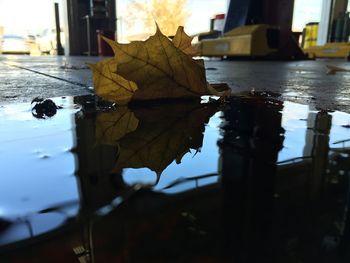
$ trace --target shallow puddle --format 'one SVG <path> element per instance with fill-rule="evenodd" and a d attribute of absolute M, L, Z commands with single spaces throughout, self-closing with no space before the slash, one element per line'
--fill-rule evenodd
<path fill-rule="evenodd" d="M 216 102 L 151 104 L 152 106 L 112 109 L 104 105 L 97 105 L 93 97 L 55 98 L 55 103 L 61 107 L 52 118 L 34 118 L 29 103 L 0 107 L 0 262 L 7 262 L 349 262 L 350 235 L 349 194 L 350 115 L 342 112 L 316 111 L 304 105 L 255 96 L 234 98 L 225 105 Z"/>

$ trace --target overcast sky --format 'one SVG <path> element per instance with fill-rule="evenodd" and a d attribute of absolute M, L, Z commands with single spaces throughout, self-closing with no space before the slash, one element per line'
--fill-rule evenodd
<path fill-rule="evenodd" d="M 4 26 L 6 34 L 22 34 L 33 33 L 37 34 L 46 28 L 53 28 L 54 24 L 54 2 L 59 2 L 52 0 L 0 0 L 0 25 Z"/>
<path fill-rule="evenodd" d="M 293 31 L 302 31 L 306 23 L 313 22 L 318 22 L 320 21 L 320 17 L 322 0 L 295 0 L 294 12 L 293 19 Z"/>

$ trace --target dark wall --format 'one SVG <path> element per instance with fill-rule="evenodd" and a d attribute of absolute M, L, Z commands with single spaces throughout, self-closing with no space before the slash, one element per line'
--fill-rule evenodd
<path fill-rule="evenodd" d="M 225 22 L 224 32 L 230 31 L 231 30 L 237 27 L 242 26 L 247 24 L 248 17 L 248 13 L 250 9 L 252 0 L 231 0 L 227 14 L 226 23 Z"/>
<path fill-rule="evenodd" d="M 276 25 L 280 27 L 281 35 L 290 35 L 290 33 L 292 26 L 294 6 L 294 0 L 265 0 L 265 3 L 263 11 L 264 11 L 264 23 L 272 25 Z"/>
<path fill-rule="evenodd" d="M 254 24 L 259 24 L 261 23 L 280 26 L 281 30 L 285 30 L 290 31 L 292 25 L 292 21 L 294 5 L 294 0 L 231 0 L 229 7 L 224 31 L 226 32 L 240 26 Z"/>
<path fill-rule="evenodd" d="M 97 37 L 96 30 L 110 31 L 115 32 L 116 28 L 116 19 L 115 0 L 111 0 L 107 1 L 107 17 L 92 15 L 91 8 L 91 0 L 67 0 L 67 8 L 69 28 L 69 39 L 70 55 L 97 55 Z M 90 30 L 90 54 L 88 53 L 89 49 L 88 33 Z"/>
<path fill-rule="evenodd" d="M 224 31 L 225 33 L 237 27 L 246 25 L 257 24 L 266 24 L 278 27 L 279 29 L 278 40 L 279 52 L 278 57 L 285 59 L 295 58 L 304 59 L 305 55 L 299 47 L 297 41 L 293 38 L 291 30 L 292 26 L 294 6 L 294 0 L 231 0 L 228 11 Z"/>

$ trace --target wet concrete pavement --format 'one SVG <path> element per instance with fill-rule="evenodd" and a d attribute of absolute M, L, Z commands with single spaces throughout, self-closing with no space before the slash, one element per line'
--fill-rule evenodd
<path fill-rule="evenodd" d="M 231 262 L 242 263 L 253 262 L 300 263 L 350 263 L 350 205 L 349 198 L 350 152 L 349 129 L 343 126 L 350 121 L 350 113 L 313 111 L 304 105 L 256 96 L 234 97 L 227 101 L 227 108 L 212 101 L 205 104 L 198 102 L 162 103 L 128 109 L 124 107 L 95 109 L 92 105 L 95 101 L 91 95 L 84 98 L 78 97 L 54 98 L 55 104 L 62 106 L 53 117 L 45 119 L 37 118 L 28 110 L 27 102 L 0 106 L 0 128 L 0 201 L 0 262 L 74 262 L 151 262 Z"/>
<path fill-rule="evenodd" d="M 312 107 L 287 101 L 292 100 L 324 108 L 350 110 L 347 98 L 349 90 L 346 74 L 326 75 L 326 65 L 330 61 L 281 62 L 207 61 L 206 66 L 209 83 L 225 82 L 236 92 L 267 90 L 281 93 L 282 101 L 266 96 L 234 96 L 224 104 L 210 100 L 207 104 L 196 102 L 153 103 L 147 107 L 114 107 L 96 100 L 93 96 L 71 97 L 67 95 L 91 93 L 91 74 L 84 63 L 96 61 L 100 58 L 76 57 L 0 57 L 0 135 L 0 201 L 0 262 L 185 262 L 340 262 L 350 262 L 350 204 L 349 199 L 350 113 L 317 111 Z M 39 113 L 39 107 L 30 112 L 29 102 L 36 96 L 51 97 L 57 106 L 53 114 L 49 107 L 42 109 L 43 117 Z M 344 61 L 331 61 L 338 66 L 348 66 Z"/>
<path fill-rule="evenodd" d="M 0 58 L 0 76 L 1 80 L 0 89 L 0 104 L 7 104 L 13 102 L 21 102 L 30 101 L 37 96 L 46 97 L 44 98 L 71 95 L 82 95 L 91 93 L 87 87 L 91 86 L 91 77 L 89 69 L 65 69 L 65 65 L 77 65 L 86 67 L 85 63 L 92 61 L 85 57 L 81 58 L 58 57 L 50 56 L 41 57 L 19 56 L 4 56 Z M 42 73 L 46 75 L 39 74 L 38 72 Z"/>
<path fill-rule="evenodd" d="M 263 90 L 280 93 L 283 99 L 312 105 L 322 109 L 335 110 L 350 112 L 350 73 L 342 72 L 332 75 L 327 75 L 326 65 L 335 65 L 343 67 L 349 67 L 347 62 L 343 60 L 291 61 L 216 61 L 205 61 L 208 83 L 226 83 L 236 92 L 243 92 L 253 90 L 259 91 Z M 20 56 L 0 56 L 0 105 L 16 102 L 23 102 L 30 101 L 37 96 L 46 97 L 51 97 L 75 95 L 83 95 L 91 93 L 90 88 L 92 84 L 91 73 L 85 64 L 96 62 L 102 58 L 96 57 L 66 57 L 44 56 L 40 57 Z"/>

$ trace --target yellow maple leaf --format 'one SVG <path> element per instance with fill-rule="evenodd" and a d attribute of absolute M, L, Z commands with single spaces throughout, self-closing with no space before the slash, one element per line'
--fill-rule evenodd
<path fill-rule="evenodd" d="M 175 35 L 172 41 L 173 42 L 175 47 L 179 48 L 181 50 L 185 53 L 191 56 L 194 56 L 198 54 L 198 51 L 193 47 L 191 43 L 193 39 L 193 37 L 188 36 L 184 31 L 184 27 L 180 26 L 179 26 Z"/>
<path fill-rule="evenodd" d="M 112 48 L 115 54 L 114 58 L 103 61 L 91 66 L 93 73 L 93 81 L 96 94 L 107 100 L 115 102 L 119 104 L 126 104 L 131 100 L 150 100 L 159 99 L 178 98 L 199 97 L 203 95 L 217 95 L 213 89 L 206 83 L 205 69 L 202 62 L 194 60 L 190 55 L 191 38 L 185 34 L 183 27 L 179 27 L 173 41 L 163 35 L 158 27 L 155 34 L 145 41 L 135 41 L 128 44 L 121 44 L 106 38 L 104 38 Z"/>
<path fill-rule="evenodd" d="M 89 65 L 93 72 L 93 80 L 95 92 L 96 94 L 104 99 L 109 101 L 116 102 L 121 105 L 127 104 L 130 100 L 137 89 L 137 85 L 131 81 L 125 79 L 116 73 L 117 69 L 117 62 L 113 59 L 106 59 L 94 64 Z"/>

